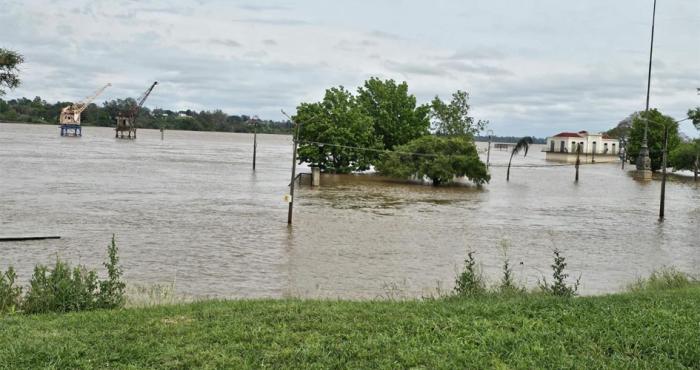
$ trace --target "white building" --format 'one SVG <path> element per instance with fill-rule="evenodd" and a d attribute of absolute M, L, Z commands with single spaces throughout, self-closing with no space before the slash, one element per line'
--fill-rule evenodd
<path fill-rule="evenodd" d="M 582 163 L 609 162 L 614 162 L 619 161 L 620 144 L 618 139 L 613 139 L 602 133 L 595 134 L 591 134 L 586 131 L 581 131 L 577 133 L 569 132 L 562 132 L 554 136 L 547 138 L 547 142 L 545 150 L 547 160 L 566 162 L 575 162 L 577 155 L 577 149 L 580 144 L 581 150 L 580 159 Z"/>

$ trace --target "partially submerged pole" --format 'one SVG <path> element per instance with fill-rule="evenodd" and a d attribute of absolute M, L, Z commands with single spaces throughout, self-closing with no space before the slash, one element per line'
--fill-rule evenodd
<path fill-rule="evenodd" d="M 301 124 L 302 123 L 298 123 L 295 132 L 293 136 L 293 142 L 292 165 L 291 174 L 290 189 L 290 193 L 288 213 L 288 225 L 292 225 L 293 212 L 294 192 L 296 177 L 296 156 L 298 140 Z M 282 113 L 289 118 L 294 125 L 294 122 L 282 109 Z"/>
<path fill-rule="evenodd" d="M 254 124 L 254 137 L 253 156 L 253 171 L 255 171 L 256 167 L 256 159 L 257 139 L 257 120 Z"/>
<path fill-rule="evenodd" d="M 487 169 L 489 168 L 490 160 L 490 154 L 491 144 L 493 132 L 490 129 L 489 131 L 488 145 L 487 154 L 487 160 L 486 165 Z"/>
<path fill-rule="evenodd" d="M 580 161 L 581 145 L 579 144 L 577 144 L 577 154 L 575 166 L 576 171 L 575 178 L 575 179 L 576 184 L 579 180 L 579 171 Z"/>
<path fill-rule="evenodd" d="M 664 221 L 665 205 L 665 191 L 667 168 L 666 170 L 667 164 L 668 138 L 668 127 L 669 126 L 665 125 L 664 136 L 664 146 L 662 156 L 662 176 L 661 193 L 660 206 L 659 217 L 659 221 Z"/>

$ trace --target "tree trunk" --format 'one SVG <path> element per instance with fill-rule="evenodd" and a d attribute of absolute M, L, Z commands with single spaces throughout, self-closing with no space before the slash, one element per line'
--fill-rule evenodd
<path fill-rule="evenodd" d="M 509 176 L 511 165 L 512 159 L 514 154 L 515 154 L 514 151 L 511 155 L 508 166 L 507 173 L 507 181 L 509 181 Z"/>
<path fill-rule="evenodd" d="M 700 154 L 696 154 L 695 164 L 694 169 L 694 181 L 697 182 L 698 178 L 698 173 L 700 165 Z"/>

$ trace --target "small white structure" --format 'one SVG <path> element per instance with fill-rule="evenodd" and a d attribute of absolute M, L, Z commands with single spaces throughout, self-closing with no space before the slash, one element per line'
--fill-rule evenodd
<path fill-rule="evenodd" d="M 569 132 L 562 132 L 554 136 L 547 138 L 547 142 L 545 150 L 546 154 L 546 160 L 572 163 L 576 162 L 577 153 L 577 149 L 580 144 L 581 152 L 580 157 L 581 163 L 612 162 L 616 162 L 620 160 L 620 145 L 619 140 L 613 139 L 602 133 L 595 134 L 591 134 L 586 131 L 581 131 L 577 133 Z"/>

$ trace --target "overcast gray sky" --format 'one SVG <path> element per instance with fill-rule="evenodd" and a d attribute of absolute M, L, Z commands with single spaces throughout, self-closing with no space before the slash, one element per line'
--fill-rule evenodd
<path fill-rule="evenodd" d="M 154 79 L 160 82 L 146 105 L 171 109 L 221 109 L 230 114 L 255 114 L 268 119 L 282 119 L 280 107 L 291 113 L 300 102 L 319 100 L 327 87 L 342 85 L 353 90 L 372 75 L 406 82 L 422 104 L 436 95 L 446 99 L 457 89 L 469 91 L 474 117 L 489 120 L 496 135 L 548 135 L 565 130 L 606 130 L 634 111 L 644 109 L 652 6 L 653 0 L 595 0 L 577 1 L 545 0 L 454 0 L 258 1 L 120 1 L 0 0 L 0 46 L 20 51 L 27 59 L 21 70 L 24 85 L 8 94 L 9 98 L 40 96 L 49 101 L 82 99 L 107 81 L 113 84 L 98 101 L 140 95 Z M 689 108 L 700 105 L 696 90 L 700 83 L 700 0 L 658 0 L 651 105 L 679 120 Z M 696 137 L 697 133 L 687 121 L 681 130 Z"/>

